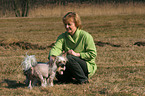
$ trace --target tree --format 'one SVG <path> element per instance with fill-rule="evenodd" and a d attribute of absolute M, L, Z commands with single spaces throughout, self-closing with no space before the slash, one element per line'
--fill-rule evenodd
<path fill-rule="evenodd" d="M 15 16 L 18 17 L 27 17 L 28 16 L 29 8 L 29 0 L 13 0 L 13 8 L 15 12 Z"/>

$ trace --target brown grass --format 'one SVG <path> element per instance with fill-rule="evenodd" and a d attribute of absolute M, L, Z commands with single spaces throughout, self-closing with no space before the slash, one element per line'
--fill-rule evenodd
<path fill-rule="evenodd" d="M 69 4 L 66 6 L 56 6 L 52 5 L 44 6 L 32 9 L 31 11 L 30 9 L 30 12 L 29 16 L 32 17 L 50 17 L 63 16 L 66 12 L 70 11 L 74 11 L 80 14 L 80 16 L 88 16 L 109 15 L 121 15 L 132 14 L 130 15 L 137 14 L 145 14 L 144 10 L 145 8 L 143 3 L 133 3 L 117 4 L 108 3 L 102 4 L 93 4 L 95 5 L 89 4 L 76 4 L 72 3 L 74 4 Z"/>
<path fill-rule="evenodd" d="M 108 43 L 102 47 L 97 45 L 96 46 L 98 54 L 97 58 L 96 63 L 98 67 L 97 71 L 93 77 L 89 79 L 90 83 L 82 85 L 78 85 L 70 83 L 71 84 L 59 84 L 55 83 L 54 87 L 50 87 L 42 88 L 38 86 L 33 88 L 33 90 L 28 90 L 23 81 L 25 80 L 25 76 L 23 74 L 22 69 L 20 65 L 26 52 L 31 55 L 31 54 L 35 55 L 38 61 L 43 62 L 47 62 L 47 58 L 50 48 L 43 50 L 34 49 L 24 50 L 20 47 L 16 46 L 10 46 L 6 47 L 1 43 L 8 44 L 20 41 L 28 42 L 32 44 L 37 44 L 41 46 L 48 46 L 53 43 L 56 39 L 58 35 L 65 31 L 60 17 L 50 17 L 40 18 L 10 18 L 0 19 L 0 51 L 0 93 L 2 96 L 7 95 L 22 95 L 31 96 L 35 95 L 39 96 L 43 95 L 58 96 L 72 96 L 76 95 L 83 96 L 98 96 L 102 95 L 111 96 L 141 96 L 145 95 L 144 88 L 145 90 L 145 58 L 144 60 L 145 54 L 145 50 L 144 46 L 138 46 L 133 44 L 136 42 L 141 41 L 145 42 L 145 14 L 141 14 L 131 15 L 113 15 L 109 16 L 105 15 L 97 16 L 81 16 L 83 24 L 83 29 L 89 32 L 93 37 L 95 42 L 102 41 Z M 116 45 L 120 45 L 120 47 L 111 46 L 111 44 Z"/>
<path fill-rule="evenodd" d="M 57 5 L 53 4 L 55 5 L 48 4 L 44 6 L 36 6 L 30 9 L 29 12 L 29 16 L 27 17 L 62 17 L 66 12 L 70 11 L 74 11 L 78 13 L 79 13 L 80 16 L 95 16 L 108 15 L 106 16 L 111 15 L 128 15 L 141 14 L 145 14 L 145 5 L 144 3 L 130 2 L 128 3 L 112 3 L 96 4 L 88 4 L 84 3 L 86 4 L 69 3 L 69 4 L 65 6 L 61 5 Z M 0 14 L 0 17 L 15 17 L 15 16 L 14 12 L 6 10 L 5 14 Z"/>

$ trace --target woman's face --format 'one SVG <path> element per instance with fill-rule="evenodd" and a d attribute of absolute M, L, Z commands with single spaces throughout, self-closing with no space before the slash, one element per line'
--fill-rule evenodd
<path fill-rule="evenodd" d="M 75 25 L 74 21 L 71 17 L 71 19 L 65 22 L 64 23 L 64 24 L 66 31 L 72 35 L 74 34 L 77 28 Z"/>

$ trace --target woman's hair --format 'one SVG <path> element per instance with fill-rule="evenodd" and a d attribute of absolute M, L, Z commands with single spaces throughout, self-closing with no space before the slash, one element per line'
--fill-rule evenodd
<path fill-rule="evenodd" d="M 72 20 L 73 19 L 76 27 L 80 29 L 81 29 L 82 26 L 80 17 L 77 13 L 73 12 L 68 12 L 63 18 L 63 22 L 65 25 L 65 22 L 69 21 L 71 19 Z"/>

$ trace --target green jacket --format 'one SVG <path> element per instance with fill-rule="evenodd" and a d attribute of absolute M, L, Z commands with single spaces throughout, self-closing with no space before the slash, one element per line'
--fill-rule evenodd
<path fill-rule="evenodd" d="M 88 68 L 89 73 L 89 77 L 91 77 L 95 72 L 97 68 L 97 66 L 95 62 L 95 58 L 97 54 L 96 49 L 93 38 L 92 37 L 89 33 L 83 30 L 77 29 L 77 30 L 73 36 L 73 37 L 67 32 L 63 33 L 58 37 L 54 46 L 50 51 L 49 53 L 49 57 L 53 55 L 56 56 L 60 55 L 64 50 L 66 52 L 71 49 L 75 51 L 76 53 L 80 53 L 80 57 L 85 60 L 86 60 Z"/>

